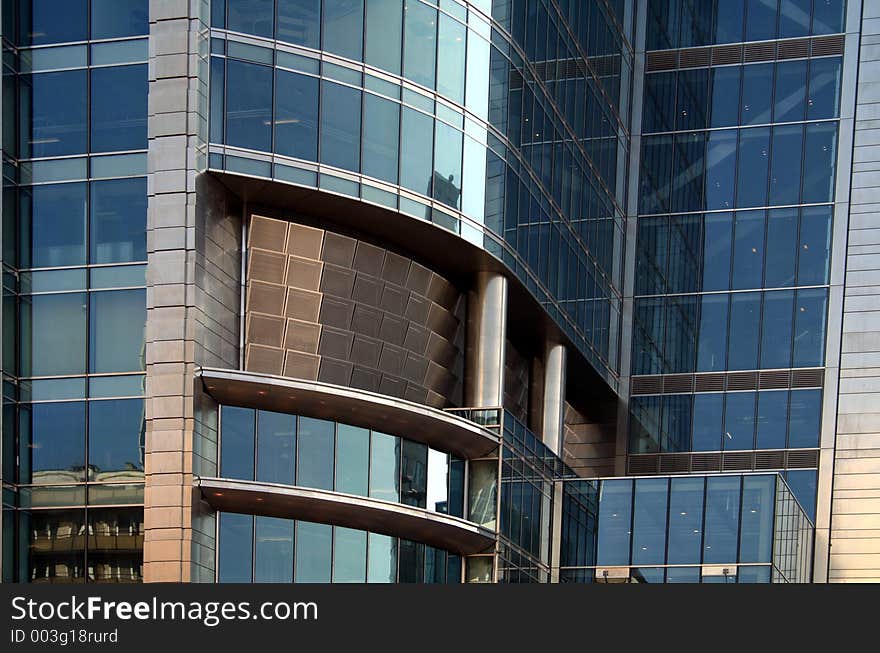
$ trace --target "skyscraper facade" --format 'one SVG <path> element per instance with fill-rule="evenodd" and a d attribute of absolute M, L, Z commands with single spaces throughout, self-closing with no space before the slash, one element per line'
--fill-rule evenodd
<path fill-rule="evenodd" d="M 873 390 L 875 204 L 877 9 L 853 0 L 210 0 L 6 0 L 2 6 L 3 261 L 2 576 L 6 582 L 803 582 L 876 580 L 880 574 Z"/>

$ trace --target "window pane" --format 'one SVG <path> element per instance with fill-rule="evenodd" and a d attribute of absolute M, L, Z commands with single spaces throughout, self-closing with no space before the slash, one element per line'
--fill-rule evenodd
<path fill-rule="evenodd" d="M 146 261 L 147 184 L 145 177 L 131 179 L 123 179 L 93 182 L 90 186 L 90 263 L 108 263 Z"/>
<path fill-rule="evenodd" d="M 366 581 L 367 533 L 363 531 L 348 528 L 336 527 L 334 532 L 333 569 L 333 583 L 362 583 Z"/>
<path fill-rule="evenodd" d="M 746 0 L 747 9 L 746 28 L 746 41 L 773 39 L 776 35 L 777 15 L 777 0 Z M 724 4 L 723 1 L 718 4 Z"/>
<path fill-rule="evenodd" d="M 149 34 L 148 13 L 148 0 L 91 0 L 91 39 L 100 39 L 144 35 Z"/>
<path fill-rule="evenodd" d="M 252 583 L 252 560 L 253 516 L 229 513 L 221 513 L 219 530 L 218 579 L 220 583 Z"/>
<path fill-rule="evenodd" d="M 118 400 L 94 401 L 89 402 L 89 436 L 88 440 L 89 452 L 88 460 L 91 472 L 95 477 L 91 480 L 137 480 L 143 477 L 144 417 L 144 399 L 120 399 Z"/>
<path fill-rule="evenodd" d="M 397 183 L 399 147 L 400 107 L 398 103 L 367 93 L 364 98 L 363 161 L 363 174 L 392 183 Z"/>
<path fill-rule="evenodd" d="M 726 360 L 727 340 L 728 295 L 705 295 L 702 299 L 698 344 L 697 371 L 716 371 L 724 369 Z"/>
<path fill-rule="evenodd" d="M 449 466 L 449 493 L 448 514 L 459 517 L 464 517 L 464 494 L 465 462 L 451 455 Z"/>
<path fill-rule="evenodd" d="M 656 453 L 660 452 L 662 397 L 658 396 L 651 396 L 647 397 L 633 397 L 631 404 L 630 439 L 629 449 L 630 453 Z"/>
<path fill-rule="evenodd" d="M 809 96 L 807 118 L 811 120 L 839 117 L 839 102 L 841 79 L 841 58 L 818 58 L 810 60 L 810 75 Z"/>
<path fill-rule="evenodd" d="M 781 449 L 786 447 L 786 433 L 788 417 L 788 403 L 789 393 L 785 391 L 765 391 L 758 394 L 757 433 L 756 449 Z"/>
<path fill-rule="evenodd" d="M 676 568 L 672 567 L 667 569 L 666 583 L 680 583 L 695 584 L 700 582 L 700 567 L 686 567 Z M 699 554 L 699 541 L 697 547 Z"/>
<path fill-rule="evenodd" d="M 702 290 L 708 291 L 715 290 L 727 290 L 730 286 L 730 273 L 733 221 L 731 214 L 724 213 L 720 214 L 705 214 L 703 227 L 704 231 L 702 258 L 703 273 Z"/>
<path fill-rule="evenodd" d="M 637 479 L 635 489 L 635 500 L 632 545 L 632 564 L 663 564 L 665 560 L 665 550 L 667 507 L 668 479 Z"/>
<path fill-rule="evenodd" d="M 448 488 L 449 478 L 449 455 L 429 448 L 428 453 L 427 488 L 426 509 L 444 514 L 449 512 L 448 506 L 449 492 Z"/>
<path fill-rule="evenodd" d="M 321 0 L 277 0 L 277 27 L 276 32 L 277 39 L 312 48 L 318 49 L 320 44 L 320 22 Z"/>
<path fill-rule="evenodd" d="M 733 130 L 714 131 L 709 134 L 706 161 L 705 198 L 705 205 L 707 209 L 728 209 L 733 207 L 734 203 L 736 160 L 737 148 L 737 132 Z"/>
<path fill-rule="evenodd" d="M 397 579 L 397 538 L 373 533 L 368 534 L 368 558 L 367 583 L 394 583 Z"/>
<path fill-rule="evenodd" d="M 832 207 L 828 206 L 819 207 L 806 207 L 802 209 L 800 227 L 800 241 L 798 261 L 798 285 L 819 285 L 829 283 Z"/>
<path fill-rule="evenodd" d="M 722 443 L 722 425 L 724 398 L 722 393 L 701 393 L 694 396 L 693 423 L 693 451 L 720 451 Z"/>
<path fill-rule="evenodd" d="M 147 65 L 140 65 L 91 69 L 91 152 L 147 149 Z"/>
<path fill-rule="evenodd" d="M 24 267 L 52 267 L 86 264 L 85 240 L 86 228 L 86 184 L 82 183 L 41 185 L 31 187 L 21 195 L 21 208 L 22 260 Z M 146 193 L 142 199 L 146 203 Z M 28 221 L 28 208 L 31 217 Z"/>
<path fill-rule="evenodd" d="M 824 357 L 825 324 L 827 312 L 827 289 L 810 289 L 797 291 L 795 311 L 795 328 L 793 362 L 793 367 L 822 366 Z"/>
<path fill-rule="evenodd" d="M 289 484 L 293 485 L 295 481 L 294 471 L 296 442 L 296 416 L 262 410 L 257 412 L 257 463 L 256 480 L 265 482 Z"/>
<path fill-rule="evenodd" d="M 740 566 L 738 569 L 738 583 L 742 584 L 747 583 L 770 583 L 770 566 Z"/>
<path fill-rule="evenodd" d="M 779 38 L 788 38 L 793 37 L 806 36 L 810 34 L 811 0 L 780 0 L 780 6 L 779 29 Z"/>
<path fill-rule="evenodd" d="M 837 130 L 837 122 L 808 124 L 806 128 L 802 202 L 807 203 L 829 202 L 833 200 L 834 175 L 836 158 Z"/>
<path fill-rule="evenodd" d="M 749 370 L 757 368 L 758 350 L 758 335 L 761 299 L 761 293 L 736 293 L 731 296 L 728 353 L 728 370 Z"/>
<path fill-rule="evenodd" d="M 296 530 L 295 577 L 295 583 L 330 583 L 331 577 L 332 527 L 324 524 L 304 522 L 297 522 Z"/>
<path fill-rule="evenodd" d="M 687 451 L 690 447 L 691 423 L 691 408 L 692 398 L 687 395 L 668 395 L 663 397 L 663 439 L 661 445 L 661 450 L 666 452 Z"/>
<path fill-rule="evenodd" d="M 404 77 L 433 90 L 435 81 L 435 65 L 437 21 L 437 10 L 414 0 L 406 0 L 404 12 L 405 21 L 404 60 Z"/>
<path fill-rule="evenodd" d="M 366 28 L 365 63 L 398 75 L 401 66 L 403 5 L 402 0 L 366 0 Z"/>
<path fill-rule="evenodd" d="M 762 287 L 762 275 L 764 255 L 765 233 L 765 211 L 744 211 L 735 214 L 734 223 L 734 255 L 732 285 L 733 289 L 758 288 Z"/>
<path fill-rule="evenodd" d="M 762 319 L 761 360 L 760 368 L 790 368 L 792 337 L 794 294 L 791 290 L 790 291 L 767 292 L 764 297 L 764 311 Z"/>
<path fill-rule="evenodd" d="M 769 211 L 768 218 L 767 251 L 764 287 L 786 287 L 793 286 L 795 281 L 795 263 L 798 249 L 797 245 L 798 229 L 798 209 L 778 209 Z"/>
<path fill-rule="evenodd" d="M 739 562 L 771 562 L 771 552 L 773 537 L 773 523 L 774 517 L 776 481 L 775 476 L 743 476 L 742 523 L 739 558 Z"/>
<path fill-rule="evenodd" d="M 28 324 L 27 305 L 23 305 L 22 344 L 22 365 L 25 375 L 41 376 L 83 373 L 85 369 L 86 333 L 86 314 L 87 302 L 86 295 L 82 293 L 47 295 L 34 296 L 30 298 L 30 325 Z M 30 370 L 27 364 L 28 355 L 31 361 Z M 65 329 L 58 329 L 58 324 L 63 324 Z"/>
<path fill-rule="evenodd" d="M 642 129 L 644 133 L 671 131 L 674 127 L 676 95 L 677 74 L 675 71 L 645 75 L 645 97 Z"/>
<path fill-rule="evenodd" d="M 278 69 L 276 76 L 274 152 L 283 155 L 313 161 L 317 161 L 318 135 L 318 79 Z"/>
<path fill-rule="evenodd" d="M 33 403 L 30 408 L 30 437 L 21 453 L 29 457 L 26 467 L 30 469 L 29 478 L 21 471 L 22 481 L 26 483 L 43 484 L 49 483 L 54 484 L 84 481 L 85 462 L 85 406 L 85 402 Z"/>
<path fill-rule="evenodd" d="M 767 200 L 767 187 L 769 156 L 769 128 L 758 128 L 740 130 L 737 188 L 737 206 L 741 207 L 765 205 Z"/>
<path fill-rule="evenodd" d="M 788 448 L 815 448 L 819 446 L 822 391 L 817 389 L 815 390 L 798 390 L 792 391 L 789 424 Z"/>
<path fill-rule="evenodd" d="M 678 98 L 676 116 L 676 129 L 680 130 L 691 129 L 701 129 L 706 128 L 709 104 L 708 92 L 709 76 L 709 69 L 696 69 L 679 71 L 678 88 Z"/>
<path fill-rule="evenodd" d="M 465 54 L 467 31 L 464 25 L 444 14 L 440 14 L 440 18 L 438 38 L 439 42 L 439 50 L 442 54 L 437 64 L 437 92 L 460 104 L 464 102 L 465 66 Z"/>
<path fill-rule="evenodd" d="M 144 369 L 144 338 L 146 318 L 146 291 L 142 289 L 91 293 L 90 306 L 90 332 L 89 345 L 90 371 L 99 373 L 136 371 Z"/>
<path fill-rule="evenodd" d="M 220 475 L 224 477 L 246 480 L 254 480 L 255 434 L 255 410 L 246 408 L 227 406 L 221 406 L 221 432 Z"/>
<path fill-rule="evenodd" d="M 323 49 L 338 55 L 361 61 L 362 53 L 363 31 L 363 19 L 364 13 L 363 0 L 335 0 L 331 2 L 323 2 Z"/>
<path fill-rule="evenodd" d="M 22 76 L 21 93 L 22 109 L 21 113 L 22 157 L 34 158 L 85 153 L 87 148 L 87 78 L 85 69 L 72 71 L 47 73 Z M 66 98 L 62 104 L 57 98 Z"/>
<path fill-rule="evenodd" d="M 296 484 L 305 487 L 332 490 L 334 469 L 333 459 L 334 453 L 334 439 L 335 423 L 312 418 L 299 417 L 297 445 L 297 453 L 298 459 Z"/>
<path fill-rule="evenodd" d="M 776 69 L 776 90 L 774 112 L 774 122 L 791 122 L 803 120 L 805 115 L 806 99 L 806 85 L 807 63 L 806 59 L 796 61 L 778 62 Z"/>
<path fill-rule="evenodd" d="M 22 45 L 36 45 L 85 40 L 88 36 L 88 0 L 30 0 L 30 2 L 19 3 L 22 23 L 21 32 Z"/>
<path fill-rule="evenodd" d="M 272 68 L 229 59 L 227 63 L 226 132 L 226 144 L 269 152 L 271 144 Z"/>
<path fill-rule="evenodd" d="M 829 34 L 842 32 L 843 30 L 845 8 L 846 4 L 845 0 L 822 0 L 814 3 L 813 12 L 813 19 L 812 34 Z"/>
<path fill-rule="evenodd" d="M 669 525 L 668 564 L 692 564 L 700 562 L 700 555 L 702 535 L 704 480 L 699 478 L 672 478 L 669 511 Z"/>
<path fill-rule="evenodd" d="M 330 165 L 356 172 L 360 170 L 361 104 L 361 91 L 332 83 L 323 82 L 321 86 L 322 92 L 321 135 L 321 162 Z"/>
<path fill-rule="evenodd" d="M 370 430 L 342 424 L 337 424 L 336 471 L 335 491 L 364 496 L 368 495 L 369 452 L 370 442 Z"/>
<path fill-rule="evenodd" d="M 747 450 L 754 449 L 755 409 L 755 401 L 756 397 L 754 392 L 746 392 L 744 393 L 730 393 L 726 395 L 725 412 L 724 436 L 723 441 L 725 450 Z"/>
<path fill-rule="evenodd" d="M 738 531 L 740 508 L 740 476 L 732 477 L 707 477 L 706 517 L 703 562 L 707 564 L 735 562 L 737 557 Z"/>
<path fill-rule="evenodd" d="M 602 565 L 629 565 L 632 498 L 632 480 L 623 481 L 602 481 L 600 488 L 597 564 Z"/>
<path fill-rule="evenodd" d="M 763 124 L 770 122 L 773 91 L 773 83 L 774 63 L 749 65 L 743 67 L 742 105 L 740 123 L 744 125 Z"/>
<path fill-rule="evenodd" d="M 402 144 L 400 174 L 400 182 L 403 187 L 430 196 L 432 173 L 432 148 L 433 120 L 428 116 L 420 112 L 404 107 L 402 114 Z"/>
<path fill-rule="evenodd" d="M 255 520 L 254 567 L 254 582 L 261 583 L 290 583 L 293 578 L 293 558 L 294 520 L 257 516 Z"/>
<path fill-rule="evenodd" d="M 436 126 L 435 157 L 433 179 L 433 195 L 435 199 L 453 208 L 458 208 L 461 191 L 462 143 L 463 136 L 461 132 L 438 120 Z"/>
<path fill-rule="evenodd" d="M 274 4 L 273 0 L 227 0 L 227 28 L 231 30 L 271 38 L 273 34 L 273 22 Z"/>
<path fill-rule="evenodd" d="M 816 490 L 817 488 L 817 471 L 813 470 L 790 470 L 785 473 L 786 482 L 797 500 L 807 515 L 811 520 L 815 521 Z"/>
<path fill-rule="evenodd" d="M 427 462 L 428 450 L 426 445 L 406 440 L 401 440 L 401 502 L 408 505 L 424 508 L 426 507 L 427 484 Z"/>
<path fill-rule="evenodd" d="M 798 203 L 800 192 L 801 167 L 803 150 L 803 125 L 794 125 L 773 128 L 772 137 L 772 157 L 770 183 L 770 197 L 769 201 L 770 205 L 793 204 Z"/>
<path fill-rule="evenodd" d="M 401 539 L 399 542 L 399 570 L 398 583 L 424 583 L 424 567 L 425 545 L 423 544 Z"/>
<path fill-rule="evenodd" d="M 715 43 L 722 43 L 741 42 L 743 38 L 745 7 L 745 0 L 726 0 L 716 3 L 715 32 Z"/>
<path fill-rule="evenodd" d="M 400 500 L 399 449 L 399 439 L 393 436 L 373 431 L 371 435 L 370 468 L 370 482 L 369 497 L 396 502 Z"/>

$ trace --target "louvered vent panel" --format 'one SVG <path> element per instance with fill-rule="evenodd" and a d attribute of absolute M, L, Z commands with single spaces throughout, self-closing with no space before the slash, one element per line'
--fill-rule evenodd
<path fill-rule="evenodd" d="M 662 392 L 663 384 L 663 376 L 649 376 L 647 377 L 633 377 L 632 382 L 632 394 L 636 395 L 637 394 L 658 394 Z"/>
<path fill-rule="evenodd" d="M 679 54 L 679 68 L 686 68 L 708 66 L 710 62 L 711 52 L 710 48 L 696 48 L 692 49 L 681 50 Z"/>
<path fill-rule="evenodd" d="M 723 454 L 723 471 L 734 470 L 748 470 L 753 469 L 754 459 L 752 452 L 731 452 Z"/>
<path fill-rule="evenodd" d="M 744 50 L 744 60 L 747 62 L 752 62 L 767 61 L 775 59 L 776 55 L 776 46 L 775 42 L 764 42 L 760 43 L 750 43 L 745 45 Z"/>
<path fill-rule="evenodd" d="M 807 450 L 787 451 L 786 468 L 814 468 L 818 467 L 819 455 L 819 449 Z"/>
<path fill-rule="evenodd" d="M 738 45 L 733 45 L 729 46 L 717 46 L 712 49 L 712 65 L 719 65 L 739 63 L 742 61 L 742 46 Z"/>
<path fill-rule="evenodd" d="M 659 455 L 637 455 L 635 456 L 630 456 L 628 460 L 628 473 L 632 475 L 655 474 L 658 470 Z"/>
<path fill-rule="evenodd" d="M 646 60 L 646 70 L 649 72 L 654 71 L 675 69 L 677 66 L 677 51 L 658 51 L 647 53 Z"/>
<path fill-rule="evenodd" d="M 839 55 L 843 53 L 844 45 L 844 35 L 834 35 L 836 36 L 816 37 L 812 39 L 812 44 L 811 52 L 812 56 L 820 56 Z"/>
<path fill-rule="evenodd" d="M 681 374 L 679 375 L 668 375 L 663 378 L 663 393 L 676 393 L 693 392 L 693 375 L 687 374 Z"/>
<path fill-rule="evenodd" d="M 792 371 L 792 381 L 791 385 L 793 388 L 822 387 L 824 380 L 824 370 L 820 368 L 815 369 L 800 369 Z"/>
<path fill-rule="evenodd" d="M 778 43 L 778 53 L 777 55 L 779 59 L 786 59 L 803 58 L 809 56 L 810 48 L 809 39 L 794 39 L 792 40 L 782 41 Z"/>
<path fill-rule="evenodd" d="M 785 459 L 784 451 L 758 451 L 755 455 L 755 469 L 763 470 L 768 469 L 781 469 L 784 467 Z"/>
<path fill-rule="evenodd" d="M 752 390 L 757 389 L 758 376 L 757 372 L 737 372 L 728 374 L 727 383 L 727 390 Z"/>
<path fill-rule="evenodd" d="M 790 372 L 787 370 L 780 370 L 776 371 L 763 371 L 759 373 L 759 389 L 777 389 L 788 388 L 790 383 Z"/>
<path fill-rule="evenodd" d="M 704 472 L 721 471 L 721 454 L 713 453 L 708 454 L 693 454 L 691 457 L 691 472 Z"/>
<path fill-rule="evenodd" d="M 701 374 L 695 376 L 695 390 L 698 392 L 718 392 L 724 390 L 725 382 L 725 374 Z"/>
<path fill-rule="evenodd" d="M 688 454 L 669 454 L 660 456 L 660 473 L 683 473 L 689 471 L 690 455 Z"/>

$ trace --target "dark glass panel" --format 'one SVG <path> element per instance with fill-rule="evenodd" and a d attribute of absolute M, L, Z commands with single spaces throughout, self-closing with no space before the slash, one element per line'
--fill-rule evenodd
<path fill-rule="evenodd" d="M 788 448 L 815 448 L 819 446 L 822 394 L 822 390 L 815 389 L 807 390 L 792 390 L 791 395 L 788 441 Z"/>
<path fill-rule="evenodd" d="M 764 287 L 789 287 L 795 285 L 795 276 L 796 260 L 798 252 L 798 210 L 793 208 L 771 210 L 768 214 L 767 243 L 767 255 L 765 265 Z"/>
<path fill-rule="evenodd" d="M 255 410 L 246 408 L 227 406 L 221 406 L 220 475 L 224 477 L 246 480 L 254 480 L 255 426 Z"/>
<path fill-rule="evenodd" d="M 725 400 L 725 414 L 723 448 L 727 450 L 749 450 L 754 449 L 755 415 L 756 392 L 738 392 L 727 394 Z"/>
<path fill-rule="evenodd" d="M 21 331 L 22 343 L 22 371 L 25 376 L 61 375 L 83 373 L 86 369 L 86 340 L 87 295 L 82 293 L 38 295 L 30 297 L 30 305 L 23 303 Z M 58 329 L 58 324 L 63 324 L 65 329 Z"/>
<path fill-rule="evenodd" d="M 827 290 L 823 289 L 798 290 L 796 299 L 795 312 L 795 329 L 793 359 L 793 367 L 822 366 L 824 358 L 824 351 L 825 329 L 827 310 Z"/>
<path fill-rule="evenodd" d="M 656 453 L 660 452 L 662 396 L 650 396 L 648 397 L 633 397 L 631 401 L 630 441 L 629 448 L 630 453 Z"/>
<path fill-rule="evenodd" d="M 762 562 L 771 562 L 776 488 L 776 475 L 743 476 L 741 527 L 739 561 L 747 563 Z"/>
<path fill-rule="evenodd" d="M 24 158 L 35 158 L 86 153 L 88 136 L 87 121 L 89 103 L 87 93 L 87 70 L 72 71 L 42 73 L 21 77 L 20 91 L 21 107 L 21 153 Z M 59 102 L 57 98 L 64 98 L 65 102 Z"/>
<path fill-rule="evenodd" d="M 786 434 L 788 418 L 788 401 L 789 395 L 788 391 L 764 391 L 758 393 L 757 434 L 756 449 L 783 449 L 786 445 Z"/>
<path fill-rule="evenodd" d="M 277 14 L 276 37 L 280 40 L 316 49 L 320 47 L 320 26 L 321 0 L 277 0 Z"/>
<path fill-rule="evenodd" d="M 737 557 L 738 535 L 740 508 L 740 476 L 727 477 L 707 477 L 707 490 L 705 520 L 705 535 L 703 551 L 703 562 L 707 564 L 735 562 Z"/>
<path fill-rule="evenodd" d="M 262 410 L 257 412 L 257 449 L 256 480 L 266 482 L 294 485 L 295 481 L 296 427 L 296 416 Z"/>
<path fill-rule="evenodd" d="M 735 190 L 737 145 L 737 130 L 722 130 L 709 132 L 706 159 L 705 188 L 705 208 L 710 209 L 729 209 L 733 207 Z"/>
<path fill-rule="evenodd" d="M 398 75 L 401 69 L 402 38 L 403 4 L 402 0 L 366 0 L 366 28 L 365 63 Z"/>
<path fill-rule="evenodd" d="M 665 560 L 665 550 L 668 485 L 669 479 L 636 479 L 635 484 L 635 502 L 633 514 L 632 564 L 663 564 Z"/>
<path fill-rule="evenodd" d="M 144 370 L 144 346 L 146 315 L 146 289 L 112 291 L 94 292 L 90 294 L 89 368 L 92 373 L 126 372 Z"/>
<path fill-rule="evenodd" d="M 144 511 L 141 506 L 131 508 L 110 508 L 102 509 L 90 508 L 87 513 L 89 535 L 87 545 L 88 575 L 90 581 L 123 583 L 140 582 L 142 574 L 143 552 Z"/>
<path fill-rule="evenodd" d="M 90 186 L 90 263 L 113 263 L 146 261 L 147 183 L 145 177 L 92 182 Z"/>
<path fill-rule="evenodd" d="M 676 134 L 675 139 L 675 152 L 672 191 L 672 210 L 676 212 L 700 210 L 703 206 L 703 198 L 702 193 L 705 183 L 703 171 L 706 167 L 706 142 L 707 138 L 705 132 L 694 132 L 685 134 Z"/>
<path fill-rule="evenodd" d="M 363 48 L 363 34 L 364 4 L 363 0 L 335 0 L 331 2 L 323 2 L 323 49 L 334 54 L 356 60 L 361 60 Z"/>
<path fill-rule="evenodd" d="M 333 569 L 333 583 L 366 583 L 367 541 L 367 533 L 364 531 L 340 527 L 334 528 Z"/>
<path fill-rule="evenodd" d="M 88 0 L 29 0 L 31 1 L 18 3 L 21 19 L 21 30 L 20 39 L 22 45 L 41 45 L 84 40 L 88 38 Z M 6 7 L 4 13 L 11 13 L 11 7 Z"/>
<path fill-rule="evenodd" d="M 812 0 L 780 0 L 779 15 L 779 38 L 803 37 L 810 34 L 811 22 L 811 10 Z M 825 0 L 819 0 L 820 3 Z"/>
<path fill-rule="evenodd" d="M 805 207 L 801 210 L 800 233 L 798 256 L 798 285 L 816 285 L 827 284 L 829 280 L 832 213 L 832 206 L 820 206 L 818 207 Z"/>
<path fill-rule="evenodd" d="M 762 284 L 762 277 L 765 243 L 766 211 L 741 211 L 734 214 L 734 243 L 732 289 L 760 288 Z"/>
<path fill-rule="evenodd" d="M 700 567 L 682 567 L 678 568 L 672 567 L 667 569 L 666 583 L 677 583 L 696 584 L 700 582 Z"/>
<path fill-rule="evenodd" d="M 274 32 L 274 0 L 227 0 L 227 28 L 232 31 L 236 31 L 271 38 Z"/>
<path fill-rule="evenodd" d="M 770 122 L 773 96 L 774 63 L 748 65 L 743 67 L 743 76 L 741 106 L 740 124 L 746 125 L 763 124 Z"/>
<path fill-rule="evenodd" d="M 712 79 L 712 95 L 711 112 L 709 122 L 709 127 L 727 127 L 736 126 L 739 121 L 739 108 L 738 99 L 740 95 L 740 88 L 742 72 L 742 66 L 725 66 L 711 69 Z"/>
<path fill-rule="evenodd" d="M 674 71 L 645 75 L 645 93 L 642 129 L 643 133 L 662 132 L 673 130 L 675 124 L 676 90 L 677 73 Z"/>
<path fill-rule="evenodd" d="M 217 57 L 211 57 L 210 68 L 210 92 L 209 119 L 210 123 L 209 130 L 209 141 L 216 143 L 224 143 L 225 95 L 225 59 Z M 216 7 L 216 2 L 211 4 Z"/>
<path fill-rule="evenodd" d="M 701 393 L 694 396 L 693 420 L 693 442 L 692 447 L 693 451 L 719 451 L 722 446 L 722 434 L 723 428 L 722 423 L 724 412 L 724 393 Z"/>
<path fill-rule="evenodd" d="M 802 203 L 812 203 L 831 202 L 834 197 L 834 189 L 837 137 L 837 122 L 806 124 L 804 168 L 802 199 Z"/>
<path fill-rule="evenodd" d="M 813 10 L 813 17 L 812 34 L 830 34 L 843 32 L 846 0 L 815 0 Z"/>
<path fill-rule="evenodd" d="M 86 183 L 68 183 L 32 186 L 20 194 L 22 249 L 21 255 L 23 267 L 53 267 L 86 264 Z"/>
<path fill-rule="evenodd" d="M 321 88 L 322 93 L 321 132 L 321 162 L 330 165 L 356 172 L 360 170 L 361 114 L 361 91 L 337 84 L 322 81 Z"/>
<path fill-rule="evenodd" d="M 274 152 L 283 155 L 313 161 L 317 161 L 318 137 L 318 79 L 277 69 L 276 76 Z"/>
<path fill-rule="evenodd" d="M 669 503 L 669 532 L 667 564 L 698 564 L 700 560 L 703 525 L 704 480 L 700 478 L 672 478 Z"/>
<path fill-rule="evenodd" d="M 750 41 L 766 40 L 775 38 L 777 31 L 777 0 L 746 0 L 747 7 L 746 18 L 746 33 L 745 40 Z M 719 4 L 725 4 L 722 0 Z"/>
<path fill-rule="evenodd" d="M 85 434 L 86 422 L 86 402 L 33 403 L 30 408 L 30 440 L 25 440 L 27 449 L 22 451 L 23 455 L 28 456 L 28 463 L 26 467 L 30 469 L 30 477 L 24 476 L 24 470 L 20 471 L 24 483 L 45 484 L 67 483 L 88 480 L 84 475 L 86 448 Z"/>
<path fill-rule="evenodd" d="M 806 99 L 806 87 L 807 60 L 797 60 L 795 61 L 781 61 L 776 64 L 776 86 L 774 108 L 774 122 L 790 122 L 803 120 L 805 115 Z"/>
<path fill-rule="evenodd" d="M 431 195 L 433 132 L 433 120 L 429 116 L 404 106 L 402 114 L 402 123 L 400 175 L 400 184 L 404 187 L 421 194 Z"/>
<path fill-rule="evenodd" d="M 364 97 L 363 158 L 363 174 L 395 184 L 398 180 L 398 171 L 400 115 L 400 104 L 367 93 Z"/>
<path fill-rule="evenodd" d="M 291 520 L 261 516 L 257 516 L 255 520 L 254 565 L 254 582 L 261 583 L 290 583 L 293 579 L 293 554 L 294 528 L 295 522 Z"/>
<path fill-rule="evenodd" d="M 219 513 L 220 526 L 219 528 L 218 579 L 220 583 L 252 583 L 253 516 L 230 513 Z"/>
<path fill-rule="evenodd" d="M 295 583 L 331 583 L 331 567 L 332 537 L 333 527 L 329 525 L 299 521 L 296 525 L 295 578 Z"/>
<path fill-rule="evenodd" d="M 809 519 L 815 522 L 816 495 L 817 487 L 817 470 L 789 470 L 785 472 L 785 478 L 788 485 L 797 500 Z"/>
<path fill-rule="evenodd" d="M 769 144 L 770 128 L 753 128 L 741 130 L 739 136 L 739 153 L 737 183 L 737 206 L 742 207 L 766 205 L 769 158 Z"/>
<path fill-rule="evenodd" d="M 745 9 L 745 0 L 724 0 L 715 4 L 716 8 L 715 27 L 715 43 L 728 43 L 743 41 Z"/>
<path fill-rule="evenodd" d="M 714 213 L 704 215 L 704 239 L 702 257 L 703 272 L 702 287 L 703 291 L 722 290 L 730 289 L 731 255 L 733 239 L 733 219 L 730 213 Z"/>
<path fill-rule="evenodd" d="M 464 517 L 464 495 L 465 461 L 451 456 L 449 466 L 449 496 L 447 512 L 451 515 L 459 517 Z"/>
<path fill-rule="evenodd" d="M 794 295 L 794 291 L 765 292 L 762 322 L 762 333 L 760 363 L 760 368 L 790 368 L 791 357 Z"/>
<path fill-rule="evenodd" d="M 597 565 L 629 565 L 632 501 L 632 480 L 626 480 L 601 481 L 600 492 L 600 507 L 599 511 Z"/>
<path fill-rule="evenodd" d="M 761 301 L 761 293 L 736 293 L 731 296 L 728 353 L 728 370 L 749 370 L 757 368 L 759 336 L 759 328 Z"/>
<path fill-rule="evenodd" d="M 334 478 L 334 456 L 335 424 L 329 421 L 299 416 L 297 436 L 297 469 L 296 484 L 300 486 L 321 489 L 332 490 Z"/>
<path fill-rule="evenodd" d="M 709 109 L 709 69 L 704 69 L 680 70 L 678 80 L 678 97 L 676 111 L 676 130 L 701 129 L 706 128 Z"/>
<path fill-rule="evenodd" d="M 368 496 L 370 434 L 369 430 L 338 423 L 337 428 L 335 491 L 364 496 Z"/>
<path fill-rule="evenodd" d="M 91 0 L 91 39 L 103 39 L 145 35 L 149 34 L 148 0 Z"/>
<path fill-rule="evenodd" d="M 639 209 L 640 213 L 657 213 L 667 211 L 670 205 L 670 188 L 673 165 L 673 136 L 648 136 L 642 139 L 642 149 L 640 183 L 640 198 Z"/>
<path fill-rule="evenodd" d="M 398 583 L 424 583 L 424 567 L 425 545 L 407 540 L 399 539 L 399 570 Z"/>
<path fill-rule="evenodd" d="M 227 63 L 226 128 L 226 144 L 235 146 L 265 151 L 269 151 L 271 147 L 271 129 L 272 83 L 273 71 L 270 67 L 228 59 Z"/>
<path fill-rule="evenodd" d="M 688 372 L 693 371 L 695 359 L 697 342 L 697 316 L 699 297 L 694 295 L 671 297 L 667 300 L 667 311 L 665 331 L 665 341 L 663 347 L 666 357 L 665 372 L 670 373 Z"/>
<path fill-rule="evenodd" d="M 63 510 L 35 511 L 30 513 L 20 512 L 19 536 L 22 545 L 26 545 L 28 549 L 20 548 L 22 575 L 28 574 L 19 581 L 35 583 L 84 583 L 87 573 L 85 560 L 86 540 L 84 536 L 88 528 L 86 524 L 86 511 L 83 509 Z"/>
<path fill-rule="evenodd" d="M 803 150 L 803 126 L 799 124 L 774 127 L 772 133 L 772 148 L 769 205 L 797 204 L 800 196 L 800 185 Z"/>
<path fill-rule="evenodd" d="M 144 438 L 144 399 L 118 399 L 116 400 L 92 401 L 88 403 L 88 446 L 89 450 L 88 459 L 90 471 L 94 476 L 91 480 L 137 480 L 143 476 L 144 462 L 143 456 Z"/>
<path fill-rule="evenodd" d="M 650 295 L 666 292 L 665 284 L 667 272 L 670 228 L 668 217 L 664 216 L 646 217 L 638 219 L 638 241 L 639 255 L 636 261 L 636 295 Z"/>
<path fill-rule="evenodd" d="M 146 63 L 139 65 L 101 68 L 91 70 L 91 139 L 90 148 L 91 152 L 147 149 L 147 96 L 148 84 Z"/>

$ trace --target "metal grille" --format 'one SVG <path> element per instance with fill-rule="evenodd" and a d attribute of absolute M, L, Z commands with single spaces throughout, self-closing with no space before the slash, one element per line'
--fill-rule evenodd
<path fill-rule="evenodd" d="M 667 394 L 697 392 L 711 392 L 801 388 L 822 388 L 824 383 L 824 368 L 811 368 L 807 369 L 736 372 L 634 376 L 631 380 L 631 395 Z"/>
<path fill-rule="evenodd" d="M 710 65 L 726 65 L 746 62 L 750 63 L 786 59 L 841 55 L 844 49 L 844 37 L 839 35 L 808 38 L 788 39 L 779 41 L 717 46 L 655 51 L 646 53 L 646 70 L 650 72 L 683 68 L 701 67 Z"/>

